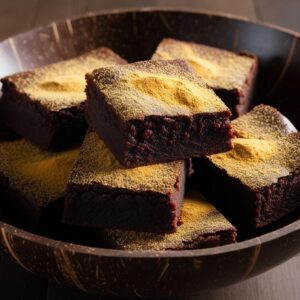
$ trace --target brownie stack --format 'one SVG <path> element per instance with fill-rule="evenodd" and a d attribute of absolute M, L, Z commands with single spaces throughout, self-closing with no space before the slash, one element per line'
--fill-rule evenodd
<path fill-rule="evenodd" d="M 257 57 L 251 54 L 236 53 L 192 43 L 164 39 L 150 60 L 128 64 L 110 49 L 101 48 L 74 59 L 38 69 L 3 78 L 3 97 L 0 103 L 1 122 L 23 138 L 0 143 L 0 196 L 38 224 L 52 205 L 59 202 L 63 205 L 60 217 L 61 222 L 76 229 L 97 229 L 97 237 L 108 247 L 129 250 L 182 250 L 216 246 L 236 242 L 238 229 L 262 228 L 294 211 L 300 205 L 300 135 L 291 123 L 274 108 L 262 104 L 246 114 L 250 105 L 257 69 Z"/>

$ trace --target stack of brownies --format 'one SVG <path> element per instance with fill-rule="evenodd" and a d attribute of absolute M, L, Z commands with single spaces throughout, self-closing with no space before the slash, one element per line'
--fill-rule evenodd
<path fill-rule="evenodd" d="M 236 242 L 238 230 L 264 227 L 292 212 L 300 205 L 300 135 L 292 124 L 274 108 L 261 104 L 249 112 L 258 64 L 255 55 L 247 53 L 235 53 L 198 44 L 164 38 L 150 60 L 129 64 L 111 50 L 103 47 L 73 59 L 3 78 L 3 94 L 0 104 L 0 120 L 7 127 L 21 137 L 0 143 L 0 197 L 22 213 L 23 218 L 38 226 L 56 203 L 63 203 L 61 222 L 69 226 L 100 229 L 102 242 L 108 247 L 131 250 L 175 250 L 208 247 Z"/>

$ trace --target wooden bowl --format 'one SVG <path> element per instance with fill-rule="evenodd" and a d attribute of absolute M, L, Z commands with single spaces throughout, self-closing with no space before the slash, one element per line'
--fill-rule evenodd
<path fill-rule="evenodd" d="M 149 58 L 162 38 L 169 37 L 197 42 L 235 51 L 248 50 L 257 54 L 260 60 L 260 67 L 256 98 L 261 102 L 268 103 L 276 107 L 289 118 L 299 130 L 300 91 L 299 87 L 300 69 L 300 42 L 299 35 L 293 32 L 269 25 L 256 23 L 226 15 L 212 15 L 207 13 L 160 9 L 144 9 L 127 11 L 110 11 L 56 23 L 21 34 L 0 43 L 0 76 L 47 64 L 72 57 L 102 45 L 110 47 L 130 62 Z M 45 237 L 21 229 L 13 225 L 13 221 L 0 222 L 0 241 L 3 247 L 19 265 L 37 274 L 51 278 L 60 283 L 69 285 L 85 291 L 106 295 L 135 297 L 176 296 L 192 294 L 204 289 L 219 287 L 237 282 L 265 271 L 285 261 L 300 252 L 300 223 L 299 216 L 287 218 L 284 223 L 264 233 L 238 243 L 209 249 L 155 252 L 151 251 L 135 252 L 115 250 L 78 245 Z"/>

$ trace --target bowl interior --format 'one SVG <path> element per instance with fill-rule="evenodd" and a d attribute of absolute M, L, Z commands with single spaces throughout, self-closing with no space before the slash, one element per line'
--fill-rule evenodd
<path fill-rule="evenodd" d="M 61 60 L 73 57 L 100 46 L 105 46 L 109 47 L 131 62 L 150 58 L 161 39 L 166 37 L 202 43 L 213 46 L 234 51 L 249 51 L 258 55 L 260 64 L 257 87 L 255 93 L 256 103 L 266 103 L 276 107 L 292 121 L 300 129 L 299 108 L 300 89 L 298 87 L 298 79 L 300 75 L 300 42 L 297 34 L 271 27 L 221 15 L 211 15 L 205 13 L 146 9 L 141 11 L 133 11 L 115 12 L 96 14 L 56 23 L 21 34 L 0 43 L 0 77 L 13 73 L 41 66 Z M 93 237 L 98 234 L 97 231 L 61 227 L 58 222 L 50 222 L 36 233 L 56 239 L 91 246 L 102 247 Z M 296 213 L 263 230 L 247 233 L 240 233 L 240 240 L 244 240 L 272 232 L 297 220 L 300 214 Z M 22 219 L 13 211 L 2 209 L 2 220 L 10 224 L 27 229 L 20 221 Z"/>

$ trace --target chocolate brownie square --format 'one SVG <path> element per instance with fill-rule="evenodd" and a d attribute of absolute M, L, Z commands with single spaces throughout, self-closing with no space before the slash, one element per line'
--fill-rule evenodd
<path fill-rule="evenodd" d="M 175 232 L 184 192 L 184 185 L 187 171 L 186 164 L 182 161 L 159 164 L 128 169 L 122 167 L 105 144 L 95 132 L 89 132 L 86 136 L 78 159 L 70 176 L 64 210 L 63 222 L 72 225 L 97 228 L 113 228 L 151 232 Z"/>
<path fill-rule="evenodd" d="M 167 59 L 186 59 L 195 71 L 216 93 L 225 103 L 230 109 L 233 114 L 233 118 L 240 116 L 246 112 L 251 104 L 253 90 L 258 67 L 258 60 L 255 54 L 247 53 L 237 53 L 200 44 L 176 40 L 167 38 L 162 40 L 158 46 L 152 58 L 156 60 Z"/>
<path fill-rule="evenodd" d="M 247 114 L 231 122 L 236 136 L 233 140 L 234 149 L 230 151 L 201 158 L 194 161 L 195 172 L 199 184 L 208 197 L 231 222 L 239 228 L 261 228 L 277 220 L 295 210 L 300 204 L 300 135 L 292 124 L 274 108 L 260 104 Z"/>
<path fill-rule="evenodd" d="M 232 148 L 231 139 L 231 126 L 229 122 L 230 111 L 216 95 L 194 72 L 184 60 L 174 60 L 172 61 L 144 61 L 131 64 L 101 68 L 87 75 L 87 98 L 86 111 L 87 121 L 93 129 L 103 140 L 122 165 L 126 167 L 133 167 L 183 159 L 227 151 Z"/>
<path fill-rule="evenodd" d="M 165 250 L 181 250 L 201 248 L 217 246 L 235 242 L 237 233 L 235 228 L 221 213 L 217 211 L 215 207 L 206 201 L 204 197 L 199 193 L 193 192 L 186 196 L 184 200 L 181 212 L 180 223 L 176 232 L 174 233 L 161 235 L 159 234 L 111 229 L 105 229 L 103 232 L 103 238 L 109 247 L 133 251 L 139 250 L 154 250 L 158 251 Z"/>
<path fill-rule="evenodd" d="M 114 64 L 121 64 L 126 62 L 108 48 L 101 47 L 78 57 L 43 67 L 9 76 L 1 79 L 3 85 L 2 89 L 3 95 L 0 104 L 0 118 L 10 129 L 31 141 L 34 144 L 43 149 L 48 151 L 59 150 L 79 144 L 83 139 L 87 127 L 84 117 L 84 104 L 86 97 L 84 92 L 85 86 L 85 74 L 92 71 L 93 69 Z"/>
<path fill-rule="evenodd" d="M 0 193 L 1 203 L 13 209 L 24 222 L 23 223 L 32 226 L 38 225 L 43 217 L 51 207 L 54 207 L 56 202 L 61 201 L 65 196 L 68 177 L 72 169 L 79 152 L 78 148 L 65 151 L 58 153 L 51 153 L 41 150 L 24 139 L 17 139 L 19 140 L 3 142 L 0 145 Z"/>

